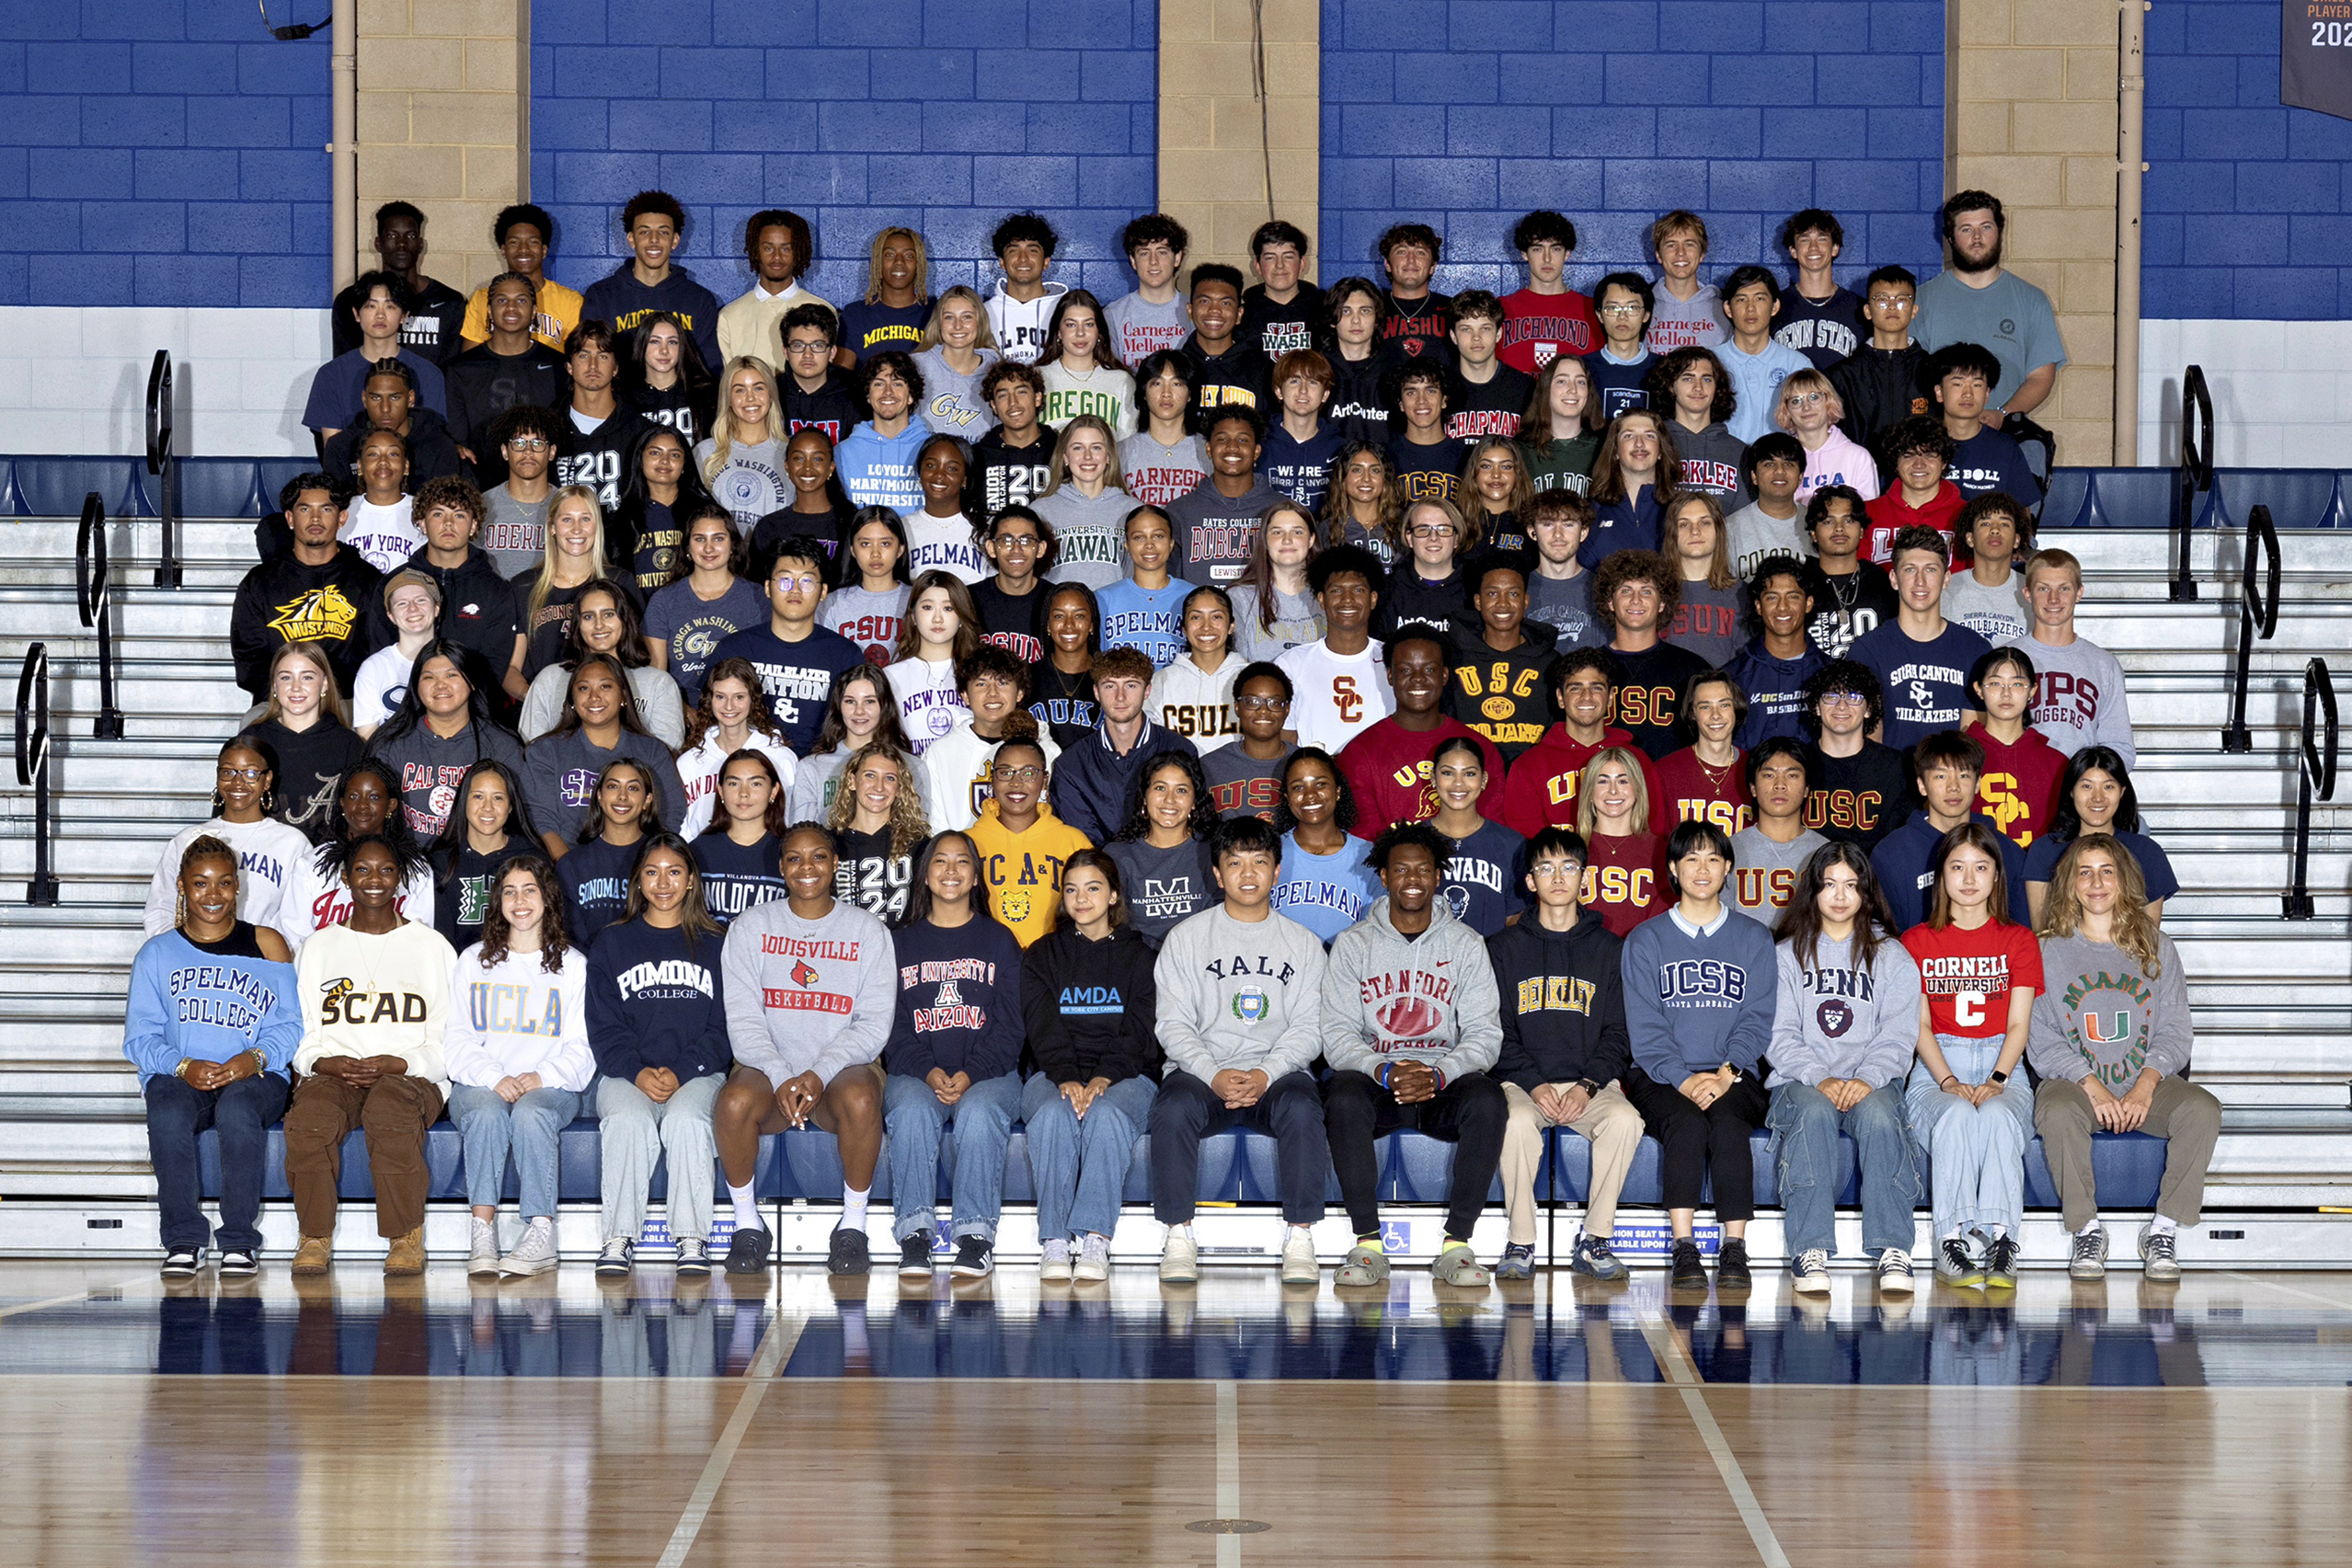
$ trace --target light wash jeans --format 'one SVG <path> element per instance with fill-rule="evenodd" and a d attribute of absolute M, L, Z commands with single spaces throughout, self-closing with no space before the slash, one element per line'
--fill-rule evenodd
<path fill-rule="evenodd" d="M 1889 1248 L 1910 1249 L 1914 1242 L 1918 1179 L 1900 1088 L 1890 1084 L 1875 1089 L 1851 1110 L 1841 1114 L 1818 1089 L 1791 1082 L 1772 1090 L 1768 1123 L 1773 1133 L 1787 1250 L 1791 1257 L 1808 1250 L 1836 1251 L 1834 1225 L 1841 1129 L 1853 1138 L 1858 1149 L 1864 1252 L 1874 1255 Z"/>
<path fill-rule="evenodd" d="M 557 1210 L 558 1133 L 578 1116 L 582 1097 L 575 1091 L 549 1086 L 531 1091 L 511 1104 L 492 1089 L 453 1083 L 448 1101 L 449 1114 L 461 1132 L 469 1203 L 477 1206 L 498 1206 L 511 1151 L 519 1174 L 522 1213 L 530 1218 L 553 1217 Z"/>
<path fill-rule="evenodd" d="M 885 1087 L 886 1153 L 892 1183 L 894 1234 L 899 1240 L 935 1230 L 937 1173 L 944 1141 L 951 1164 L 951 1235 L 994 1240 L 1000 1213 L 1011 1127 L 1021 1093 L 1018 1070 L 973 1082 L 955 1105 L 943 1104 L 926 1081 L 903 1074 L 889 1074 Z"/>
<path fill-rule="evenodd" d="M 1911 1127 L 1930 1153 L 1933 1230 L 1938 1240 L 1981 1229 L 2003 1228 L 2013 1239 L 2021 1235 L 2024 1206 L 2024 1155 L 2033 1135 L 2034 1098 L 2021 1064 L 2002 1092 L 1979 1108 L 1941 1090 L 1923 1061 L 1915 1062 L 1906 1090 Z M 1996 1064 L 2004 1041 L 2001 1037 L 1975 1040 L 1938 1034 L 1937 1042 L 1950 1071 L 1967 1084 L 1984 1083 Z"/>
<path fill-rule="evenodd" d="M 667 1227 L 671 1239 L 709 1236 L 714 1191 L 716 1154 L 712 1121 L 716 1099 L 729 1075 L 722 1071 L 685 1080 L 666 1102 L 655 1103 L 632 1082 L 607 1076 L 597 1081 L 597 1108 L 601 1122 L 601 1190 L 603 1237 L 638 1242 L 642 1237 L 651 1180 L 657 1162 L 667 1154 Z"/>
<path fill-rule="evenodd" d="M 1091 1233 L 1109 1236 L 1116 1227 L 1137 1138 L 1146 1125 L 1158 1088 L 1149 1076 L 1130 1077 L 1112 1084 L 1095 1101 L 1083 1119 L 1076 1116 L 1050 1074 L 1038 1073 L 1029 1080 L 1023 1094 L 1022 1117 L 1027 1135 L 1027 1154 L 1038 1202 L 1038 1231 L 1042 1242 Z"/>

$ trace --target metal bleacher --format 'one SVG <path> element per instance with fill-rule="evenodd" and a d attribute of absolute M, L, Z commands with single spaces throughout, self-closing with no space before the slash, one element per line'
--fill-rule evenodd
<path fill-rule="evenodd" d="M 2082 629 L 2117 655 L 2130 675 L 2142 810 L 2183 882 L 2163 920 L 2186 960 L 2198 1034 L 2193 1072 L 2227 1107 L 2201 1234 L 2183 1239 L 2187 1262 L 2352 1264 L 2352 1232 L 2325 1215 L 2352 1197 L 2352 806 L 2322 800 L 2309 819 L 2311 919 L 2281 919 L 2292 853 L 2308 662 L 2352 647 L 2352 472 L 2222 470 L 2185 498 L 2177 469 L 2059 470 L 2052 474 L 2041 537 L 2082 557 L 2089 584 Z M 0 834 L 0 1253 L 144 1250 L 153 1241 L 152 1196 L 136 1080 L 120 1051 L 124 993 L 146 884 L 171 833 L 206 816 L 213 753 L 248 706 L 233 680 L 225 634 L 235 587 L 254 561 L 253 521 L 302 462 L 179 459 L 159 475 L 139 458 L 0 458 L 0 657 L 21 667 L 32 644 L 46 647 L 55 904 L 28 903 L 39 844 L 31 789 L 9 788 Z M 2247 750 L 2224 752 L 2250 516 L 2265 507 L 2282 547 L 2276 634 L 2247 650 Z M 101 739 L 100 648 L 77 603 L 76 519 L 93 493 L 102 508 L 120 738 Z M 764 1159 L 763 1193 L 777 1206 L 788 1254 L 796 1213 L 822 1223 L 831 1141 Z M 2188 504 L 2195 601 L 2174 602 L 2172 524 Z M 594 1248 L 592 1214 L 561 1230 L 565 1248 Z M 1399 1201 L 1442 1196 L 1400 1168 Z M 29 752 L 29 689 L 19 692 L 17 757 Z M 444 1205 L 429 1242 L 458 1238 L 457 1207 Z M 165 511 L 176 512 L 177 573 L 162 558 Z M 1232 1196 L 1248 1201 L 1256 1190 L 1237 1149 Z M 291 1218 L 272 1205 L 271 1246 L 291 1242 Z M 1763 1222 L 1754 1244 L 1769 1256 L 1777 1228 Z M 1558 1196 L 1578 1196 L 1564 1158 Z"/>

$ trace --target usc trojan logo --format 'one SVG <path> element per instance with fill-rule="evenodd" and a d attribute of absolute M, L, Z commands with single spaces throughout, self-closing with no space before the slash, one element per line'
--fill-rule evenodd
<path fill-rule="evenodd" d="M 288 603 L 279 606 L 268 626 L 288 641 L 321 640 L 338 642 L 347 640 L 360 613 L 338 588 L 330 585 L 309 590 Z"/>
<path fill-rule="evenodd" d="M 1357 722 L 1363 708 L 1363 699 L 1357 688 L 1355 677 L 1343 675 L 1334 678 L 1332 684 L 1333 701 L 1341 723 L 1351 725 Z"/>
<path fill-rule="evenodd" d="M 796 984 L 805 989 L 814 986 L 820 979 L 820 972 L 804 960 L 796 960 L 791 975 Z"/>

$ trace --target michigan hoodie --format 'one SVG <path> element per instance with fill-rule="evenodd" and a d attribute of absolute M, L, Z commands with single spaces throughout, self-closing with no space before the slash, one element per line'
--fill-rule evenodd
<path fill-rule="evenodd" d="M 1308 1067 L 1322 1049 L 1321 1022 L 1326 958 L 1319 941 L 1308 929 L 1270 910 L 1260 922 L 1239 921 L 1220 903 L 1180 922 L 1167 935 L 1154 967 L 1158 1034 L 1170 1070 L 1185 1070 L 1205 1083 L 1222 1070 L 1263 1070 L 1270 1082 Z"/>
<path fill-rule="evenodd" d="M 810 921 L 793 914 L 789 900 L 775 900 L 750 910 L 728 929 L 722 970 L 729 1037 L 736 1061 L 759 1071 L 775 1087 L 808 1071 L 828 1085 L 841 1071 L 879 1058 L 894 1016 L 898 977 L 891 936 L 877 917 L 852 904 L 836 901 L 823 917 Z"/>
<path fill-rule="evenodd" d="M 582 318 L 604 320 L 625 342 L 615 347 L 619 359 L 628 360 L 628 344 L 648 315 L 663 310 L 677 316 L 706 366 L 716 374 L 723 364 L 716 329 L 722 304 L 712 292 L 699 283 L 686 267 L 673 262 L 666 277 L 658 284 L 645 285 L 635 277 L 635 259 L 625 258 L 614 272 L 591 284 L 583 294 Z"/>
<path fill-rule="evenodd" d="M 1502 1040 L 1495 972 L 1481 937 L 1434 899 L 1428 926 L 1417 937 L 1405 938 L 1391 923 L 1391 900 L 1384 896 L 1373 904 L 1361 921 L 1335 938 L 1323 982 L 1324 1054 L 1334 1070 L 1356 1070 L 1387 1082 L 1388 1070 L 1400 1061 L 1418 1061 L 1435 1070 L 1440 1088 L 1465 1074 L 1495 1066 Z"/>

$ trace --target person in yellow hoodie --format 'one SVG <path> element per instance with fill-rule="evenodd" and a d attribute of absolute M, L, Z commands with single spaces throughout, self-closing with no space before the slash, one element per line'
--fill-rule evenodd
<path fill-rule="evenodd" d="M 1043 750 L 1034 738 L 1008 738 L 998 749 L 991 765 L 992 795 L 969 831 L 980 858 L 981 876 L 993 916 L 1013 932 L 1025 949 L 1052 931 L 1059 909 L 1062 867 L 1071 854 L 1094 846 L 1083 832 L 1058 818 L 1045 800 L 1050 769 Z"/>
<path fill-rule="evenodd" d="M 331 1266 L 342 1143 L 354 1128 L 364 1129 L 380 1234 L 391 1242 L 384 1266 L 386 1276 L 422 1274 L 425 1263 L 422 1232 L 430 1175 L 425 1158 L 425 1132 L 441 1115 L 450 1087 L 443 1051 L 455 951 L 432 926 L 404 920 L 396 907 L 401 887 L 421 863 L 420 852 L 370 833 L 322 852 L 352 895 L 349 925 L 330 926 L 305 942 L 296 967 L 304 1032 L 292 1062 L 300 1077 L 284 1118 L 285 1167 L 302 1235 L 293 1271 L 297 1275 L 324 1275 Z"/>

